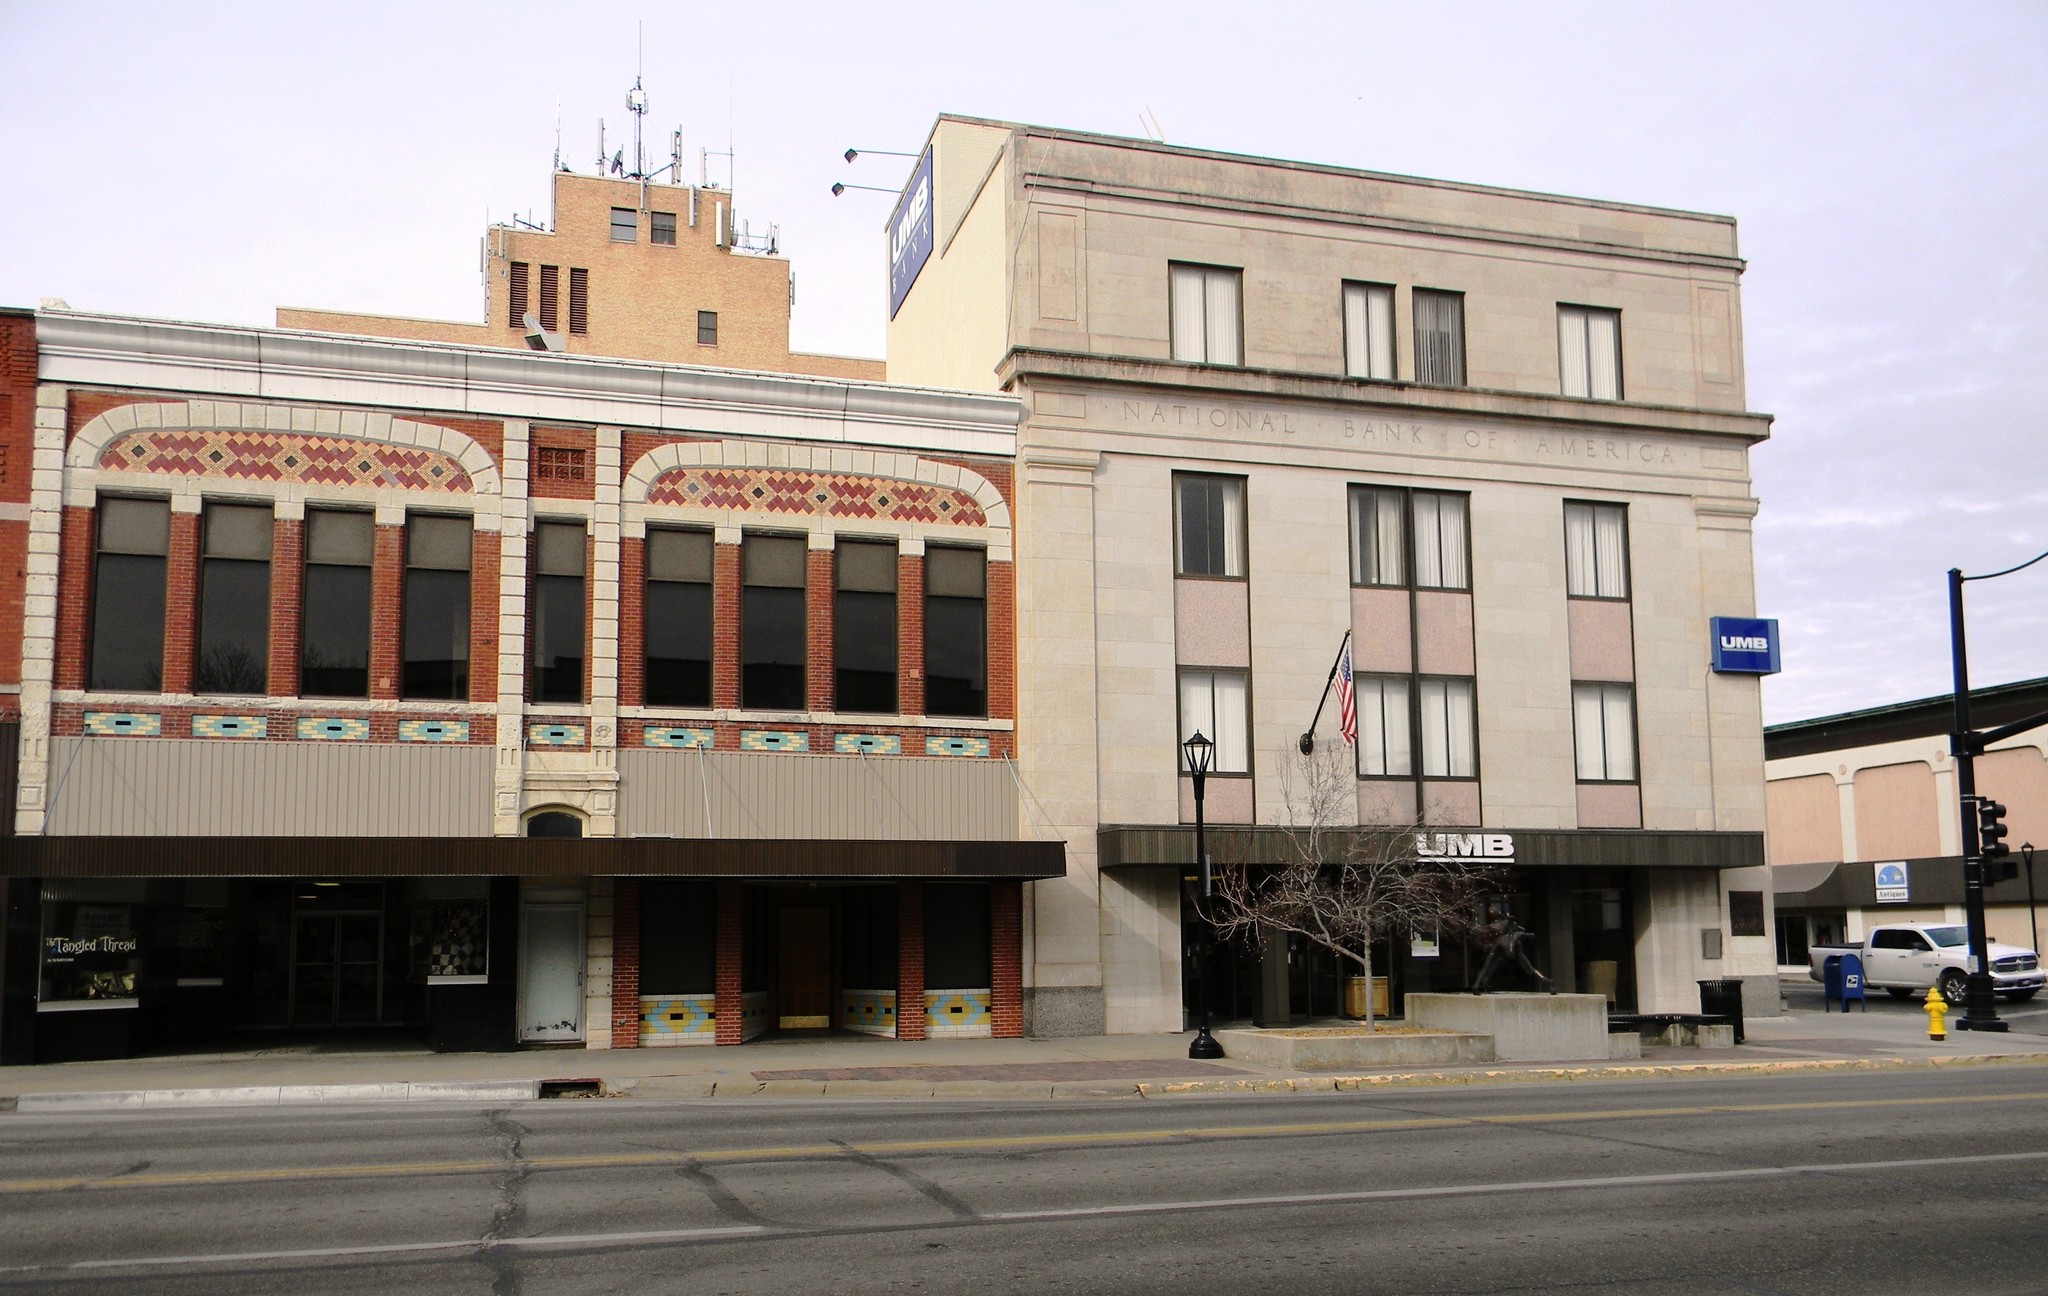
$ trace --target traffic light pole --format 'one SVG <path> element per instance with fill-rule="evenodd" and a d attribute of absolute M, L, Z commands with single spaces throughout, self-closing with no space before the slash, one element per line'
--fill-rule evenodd
<path fill-rule="evenodd" d="M 1973 757 L 1981 750 L 1980 739 L 1971 726 L 1963 595 L 1964 574 L 1957 568 L 1948 572 L 1954 687 L 1955 728 L 1952 737 L 1958 789 L 1969 955 L 1964 1015 L 1954 1023 L 1956 1029 L 1995 1032 L 2008 1031 L 2008 1024 L 1998 1017 L 1989 961 L 1987 927 L 1984 903 L 1984 873 L 1980 845 Z"/>

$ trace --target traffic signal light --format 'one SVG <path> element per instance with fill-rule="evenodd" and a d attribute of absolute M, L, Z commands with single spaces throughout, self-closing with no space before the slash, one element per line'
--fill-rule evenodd
<path fill-rule="evenodd" d="M 2007 812 L 2005 806 L 1988 798 L 1978 798 L 1977 805 L 1980 857 L 1983 862 L 1983 877 L 1987 885 L 2017 877 L 2017 867 L 2009 858 L 2012 848 L 2003 840 L 2009 832 L 2003 820 Z"/>

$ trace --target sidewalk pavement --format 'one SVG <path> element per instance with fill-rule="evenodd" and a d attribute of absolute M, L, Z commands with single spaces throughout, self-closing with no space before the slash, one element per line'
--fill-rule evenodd
<path fill-rule="evenodd" d="M 0 1111 L 42 1112 L 393 1101 L 516 1101 L 555 1095 L 657 1098 L 808 1097 L 1087 1098 L 1330 1091 L 1404 1085 L 1792 1073 L 1984 1063 L 2048 1064 L 2048 1006 L 2000 1006 L 2014 1028 L 2003 1034 L 1950 1031 L 1945 1042 L 1930 1041 L 1918 1006 L 1880 1000 L 1863 1013 L 1823 1013 L 1816 994 L 1789 982 L 1785 1015 L 1748 1019 L 1745 1045 L 1722 1049 L 1645 1046 L 1641 1060 L 1489 1064 L 1425 1069 L 1391 1067 L 1341 1075 L 1285 1071 L 1240 1061 L 1198 1062 L 1186 1058 L 1189 1035 L 993 1040 L 934 1040 L 913 1044 L 853 1035 L 772 1037 L 740 1046 L 435 1054 L 404 1038 L 119 1060 L 0 1068 Z"/>

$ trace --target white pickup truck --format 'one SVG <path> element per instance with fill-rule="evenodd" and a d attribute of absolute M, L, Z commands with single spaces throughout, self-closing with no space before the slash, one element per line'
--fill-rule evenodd
<path fill-rule="evenodd" d="M 1810 947 L 1810 978 L 1823 981 L 1827 957 L 1853 953 L 1862 958 L 1865 986 L 1884 989 L 1895 998 L 1908 998 L 1937 985 L 1948 1004 L 1962 1004 L 1967 982 L 1969 952 L 1966 926 L 1958 924 L 1897 924 L 1870 928 L 1863 945 L 1817 945 Z M 1996 994 L 2013 1001 L 2030 1000 L 2042 987 L 2045 979 L 2035 950 L 1993 942 L 1987 947 Z"/>

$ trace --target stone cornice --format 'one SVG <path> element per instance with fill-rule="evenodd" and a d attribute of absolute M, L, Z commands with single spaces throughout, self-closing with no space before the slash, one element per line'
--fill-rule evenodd
<path fill-rule="evenodd" d="M 1133 387 L 1182 396 L 1199 393 L 1346 405 L 1367 413 L 1425 412 L 1466 416 L 1490 416 L 1569 426 L 1573 429 L 1714 435 L 1755 443 L 1768 439 L 1773 415 L 1575 398 L 1476 388 L 1456 388 L 1364 380 L 1261 368 L 1212 366 L 1140 358 L 1012 348 L 997 368 L 998 381 L 1009 391 L 1020 382 Z"/>
<path fill-rule="evenodd" d="M 214 325 L 46 310 L 37 314 L 39 377 L 43 382 L 163 391 L 248 400 L 309 402 L 551 422 L 568 422 L 1000 456 L 1013 454 L 1021 407 L 1009 396 L 823 378 L 241 326 Z"/>

